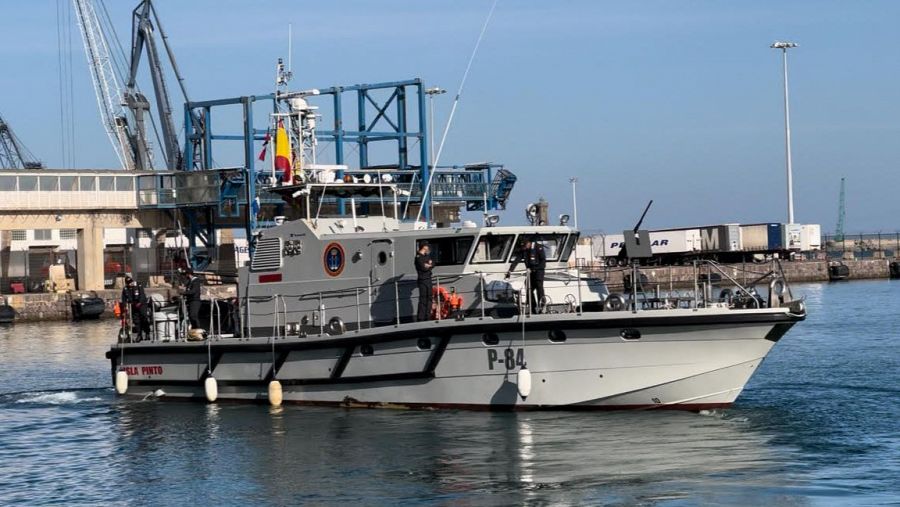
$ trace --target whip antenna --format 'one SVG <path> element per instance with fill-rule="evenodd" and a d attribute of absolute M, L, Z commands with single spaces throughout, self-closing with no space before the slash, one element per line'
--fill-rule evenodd
<path fill-rule="evenodd" d="M 437 166 L 459 102 L 468 75 L 478 50 L 499 0 L 494 0 L 490 10 L 486 18 L 469 59 L 452 106 L 447 122 L 444 129 L 437 153 L 435 155 L 433 164 L 423 196 L 422 205 L 417 212 L 416 223 L 420 219 L 426 198 L 429 194 L 434 174 L 434 170 Z M 428 163 L 423 160 L 423 164 Z"/>

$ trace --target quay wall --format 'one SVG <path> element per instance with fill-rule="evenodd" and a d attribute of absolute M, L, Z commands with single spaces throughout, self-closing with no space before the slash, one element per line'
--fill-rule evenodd
<path fill-rule="evenodd" d="M 682 288 L 693 286 L 694 281 L 694 266 L 667 266 L 665 267 L 642 267 L 640 272 L 646 275 L 651 284 L 659 284 L 662 290 L 669 287 Z M 781 263 L 785 278 L 790 283 L 828 281 L 828 260 L 804 260 L 802 261 L 786 261 Z M 889 278 L 889 259 L 866 259 L 864 260 L 847 260 L 842 262 L 850 269 L 850 279 L 877 279 Z M 770 263 L 758 264 L 746 263 L 721 265 L 724 272 L 743 285 L 769 272 L 772 267 Z M 611 288 L 622 287 L 624 274 L 630 273 L 630 269 L 597 267 L 590 269 L 591 273 L 605 279 Z"/>

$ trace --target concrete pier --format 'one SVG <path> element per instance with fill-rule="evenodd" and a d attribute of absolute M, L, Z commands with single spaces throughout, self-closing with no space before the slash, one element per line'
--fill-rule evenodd
<path fill-rule="evenodd" d="M 88 227 L 77 230 L 77 266 L 79 285 L 79 289 L 93 291 L 104 289 L 104 252 L 103 229 L 99 227 Z"/>
<path fill-rule="evenodd" d="M 4 295 L 8 304 L 14 308 L 18 314 L 16 321 L 41 321 L 72 320 L 71 303 L 73 299 L 79 297 L 79 293 L 28 293 L 22 294 Z M 203 298 L 216 298 L 221 299 L 236 296 L 236 286 L 232 285 L 203 286 Z M 121 289 L 91 291 L 106 301 L 106 311 L 100 318 L 113 318 L 113 306 L 121 297 Z M 145 290 L 148 296 L 154 293 L 162 294 L 167 300 L 179 293 L 176 289 L 168 288 L 149 288 Z"/>
<path fill-rule="evenodd" d="M 650 283 L 659 285 L 661 289 L 692 287 L 694 280 L 694 269 L 692 265 L 684 266 L 642 267 L 640 272 L 648 277 Z M 825 282 L 829 281 L 827 260 L 811 260 L 809 261 L 786 261 L 781 263 L 785 278 L 789 283 L 810 282 Z M 865 260 L 847 260 L 842 262 L 850 268 L 850 280 L 867 279 L 889 279 L 889 264 L 894 259 L 867 259 Z M 725 273 L 741 284 L 749 282 L 767 273 L 772 267 L 771 263 L 754 264 L 729 264 L 721 265 Z M 608 268 L 599 267 L 589 270 L 589 272 L 606 280 L 611 287 L 622 286 L 624 275 L 630 272 L 630 268 Z"/>

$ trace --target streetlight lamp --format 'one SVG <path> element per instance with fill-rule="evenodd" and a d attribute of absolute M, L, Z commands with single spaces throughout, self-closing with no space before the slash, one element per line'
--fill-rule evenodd
<path fill-rule="evenodd" d="M 433 87 L 425 90 L 425 94 L 428 94 L 430 105 L 430 125 L 429 129 L 430 145 L 430 164 L 433 169 L 435 152 L 434 151 L 434 96 L 446 93 L 446 90 L 439 87 Z"/>
<path fill-rule="evenodd" d="M 776 41 L 770 47 L 774 49 L 781 49 L 783 53 L 783 75 L 784 97 L 785 133 L 786 157 L 787 187 L 788 209 L 788 223 L 793 225 L 794 221 L 793 195 L 792 182 L 792 166 L 791 147 L 790 124 L 788 84 L 787 50 L 793 48 L 798 47 L 798 44 L 792 42 Z"/>
<path fill-rule="evenodd" d="M 572 186 L 573 210 L 574 227 L 577 231 L 578 227 L 577 203 L 576 190 L 576 185 L 578 181 L 578 177 L 570 177 L 569 180 Z"/>

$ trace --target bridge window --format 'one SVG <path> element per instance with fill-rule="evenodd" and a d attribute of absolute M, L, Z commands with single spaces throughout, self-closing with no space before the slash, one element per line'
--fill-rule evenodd
<path fill-rule="evenodd" d="M 19 191 L 37 191 L 37 176 L 19 176 Z"/>
<path fill-rule="evenodd" d="M 54 176 L 40 176 L 40 191 L 59 191 L 59 184 L 58 177 Z"/>
<path fill-rule="evenodd" d="M 0 176 L 0 191 L 16 191 L 16 176 Z"/>
<path fill-rule="evenodd" d="M 110 176 L 101 176 L 97 179 L 99 179 L 99 191 L 115 191 L 114 183 L 114 177 Z"/>
<path fill-rule="evenodd" d="M 533 240 L 538 242 L 543 245 L 547 262 L 557 261 L 563 248 L 566 234 L 550 234 L 532 235 L 528 235 L 521 235 L 516 243 L 515 251 L 518 252 L 523 248 L 525 240 Z"/>
<path fill-rule="evenodd" d="M 77 177 L 73 176 L 60 176 L 59 181 L 61 191 L 78 191 L 78 182 Z"/>
<path fill-rule="evenodd" d="M 80 176 L 79 179 L 80 187 L 81 191 L 96 191 L 96 178 L 93 176 Z"/>
<path fill-rule="evenodd" d="M 577 233 L 568 236 L 568 238 L 563 249 L 560 256 L 560 261 L 567 261 L 569 258 L 577 243 L 579 236 Z"/>
<path fill-rule="evenodd" d="M 129 191 L 133 190 L 133 180 L 131 177 L 123 176 L 116 176 L 116 190 L 121 191 Z"/>
<path fill-rule="evenodd" d="M 471 262 L 474 264 L 481 263 L 505 262 L 507 258 L 515 236 L 510 234 L 498 235 L 490 234 L 480 237 L 477 246 Z"/>
<path fill-rule="evenodd" d="M 474 239 L 473 235 L 463 237 L 454 237 L 434 238 L 418 240 L 416 246 L 418 250 L 424 242 L 430 246 L 431 253 L 430 254 L 435 266 L 454 265 L 459 265 L 464 264 Z"/>

